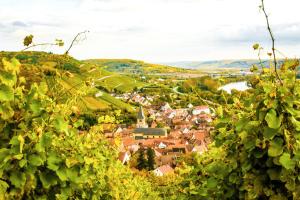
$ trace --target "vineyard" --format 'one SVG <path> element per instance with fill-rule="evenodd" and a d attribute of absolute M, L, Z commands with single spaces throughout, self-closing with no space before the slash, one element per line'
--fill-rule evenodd
<path fill-rule="evenodd" d="M 85 40 L 87 31 L 77 33 L 63 54 L 31 50 L 37 47 L 61 47 L 65 45 L 63 40 L 57 39 L 52 43 L 33 43 L 33 35 L 26 36 L 23 42 L 25 49 L 18 51 L 0 51 L 0 200 L 71 200 L 75 199 L 136 200 L 289 200 L 300 200 L 300 84 L 299 75 L 300 59 L 286 57 L 278 50 L 263 0 L 259 8 L 265 19 L 271 45 L 269 50 L 256 42 L 252 47 L 257 60 L 243 60 L 242 64 L 234 60 L 207 62 L 181 61 L 179 65 L 193 64 L 187 69 L 129 59 L 94 59 L 78 60 L 69 55 L 75 45 Z M 222 85 L 241 82 L 246 88 L 242 90 L 234 89 L 227 91 L 222 91 Z M 195 69 L 200 64 L 208 68 L 221 68 L 215 73 L 205 73 Z M 131 29 L 119 30 L 126 35 Z M 13 26 L 26 26 L 16 21 Z M 230 71 L 222 70 L 221 63 Z"/>

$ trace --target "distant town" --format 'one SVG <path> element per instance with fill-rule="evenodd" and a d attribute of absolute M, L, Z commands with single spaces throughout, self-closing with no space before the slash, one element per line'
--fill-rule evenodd
<path fill-rule="evenodd" d="M 128 99 L 141 105 L 136 113 L 137 119 L 136 123 L 119 127 L 113 132 L 105 132 L 105 136 L 113 142 L 118 138 L 122 142 L 119 146 L 119 159 L 125 166 L 129 163 L 133 155 L 141 148 L 147 149 L 150 148 L 154 150 L 155 156 L 155 168 L 153 172 L 158 176 L 162 176 L 169 173 L 172 173 L 177 164 L 177 160 L 183 155 L 194 153 L 201 154 L 208 150 L 208 145 L 211 141 L 210 136 L 210 132 L 213 128 L 211 123 L 215 115 L 213 109 L 206 105 L 195 105 L 189 104 L 187 108 L 172 109 L 168 103 L 158 106 L 151 105 L 151 103 L 155 97 L 143 97 L 137 93 L 117 95 L 112 94 L 117 98 L 128 100 Z"/>

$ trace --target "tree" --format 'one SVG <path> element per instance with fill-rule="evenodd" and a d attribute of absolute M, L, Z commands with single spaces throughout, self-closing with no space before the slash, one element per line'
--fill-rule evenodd
<path fill-rule="evenodd" d="M 139 170 L 142 170 L 147 168 L 147 161 L 145 157 L 145 150 L 142 146 L 138 151 L 137 167 Z"/>
<path fill-rule="evenodd" d="M 148 148 L 146 152 L 147 156 L 147 168 L 149 171 L 154 170 L 155 160 L 155 153 L 153 149 L 152 148 Z"/>

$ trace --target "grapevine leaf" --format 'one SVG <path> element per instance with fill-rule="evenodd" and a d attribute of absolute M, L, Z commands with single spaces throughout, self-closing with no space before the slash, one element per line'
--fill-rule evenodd
<path fill-rule="evenodd" d="M 12 173 L 9 179 L 14 186 L 18 188 L 20 188 L 24 186 L 26 181 L 26 177 L 24 173 L 18 172 L 16 171 Z"/>
<path fill-rule="evenodd" d="M 218 185 L 218 181 L 214 178 L 212 177 L 208 179 L 207 183 L 207 187 L 211 189 L 216 187 Z"/>
<path fill-rule="evenodd" d="M 280 180 L 280 171 L 276 169 L 268 169 L 267 172 L 271 180 Z"/>
<path fill-rule="evenodd" d="M 57 156 L 56 154 L 52 153 L 50 154 L 49 155 L 47 159 L 47 168 L 52 170 L 54 171 L 58 170 L 59 166 L 59 163 L 61 163 L 62 159 Z"/>
<path fill-rule="evenodd" d="M 295 127 L 296 130 L 299 131 L 300 131 L 300 122 L 297 120 L 292 116 L 291 115 L 290 119 L 292 123 Z"/>
<path fill-rule="evenodd" d="M 63 181 L 67 181 L 68 179 L 67 173 L 65 168 L 61 168 L 57 170 L 56 169 L 56 173 L 60 180 Z"/>
<path fill-rule="evenodd" d="M 267 127 L 265 127 L 264 130 L 263 134 L 266 139 L 273 139 L 276 135 L 278 131 L 278 130 Z"/>
<path fill-rule="evenodd" d="M 268 151 L 268 155 L 272 157 L 276 157 L 282 154 L 283 150 L 283 140 L 280 138 L 277 138 L 273 139 L 270 143 L 270 145 Z"/>
<path fill-rule="evenodd" d="M 64 119 L 63 117 L 59 116 L 55 119 L 54 123 L 54 127 L 60 132 L 67 132 L 68 130 L 68 124 Z"/>
<path fill-rule="evenodd" d="M 295 167 L 296 162 L 292 159 L 290 158 L 290 154 L 286 153 L 283 153 L 279 160 L 279 161 L 282 165 L 284 168 L 293 170 Z"/>
<path fill-rule="evenodd" d="M 269 127 L 273 129 L 277 129 L 280 128 L 281 122 L 281 118 L 276 116 L 278 115 L 277 114 L 275 110 L 274 109 L 270 109 L 268 113 L 266 115 L 265 119 L 267 122 Z"/>
<path fill-rule="evenodd" d="M 39 166 L 43 164 L 44 162 L 42 158 L 38 155 L 30 155 L 28 159 L 29 163 L 34 166 Z"/>
<path fill-rule="evenodd" d="M 0 87 L 0 101 L 4 102 L 7 101 L 12 101 L 14 98 L 14 93 L 12 88 L 3 84 L 1 84 Z"/>
<path fill-rule="evenodd" d="M 256 42 L 253 46 L 253 49 L 256 50 L 258 49 L 260 45 L 257 43 Z"/>
<path fill-rule="evenodd" d="M 3 71 L 2 73 L 1 71 L 0 78 L 1 82 L 6 85 L 8 86 L 12 86 L 15 85 L 15 84 L 17 80 L 17 79 L 16 75 L 5 71 Z"/>
<path fill-rule="evenodd" d="M 57 183 L 57 178 L 51 173 L 41 173 L 40 175 L 40 179 L 45 189 L 46 187 L 46 189 L 50 188 L 50 186 L 58 184 Z"/>

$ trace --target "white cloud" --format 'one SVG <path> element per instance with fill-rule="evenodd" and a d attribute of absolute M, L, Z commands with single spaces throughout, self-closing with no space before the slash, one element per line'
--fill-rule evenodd
<path fill-rule="evenodd" d="M 115 58 L 132 58 L 150 61 L 202 60 L 232 58 L 246 58 L 256 56 L 251 50 L 251 44 L 259 40 L 268 47 L 268 34 L 265 28 L 265 20 L 258 8 L 261 0 L 122 0 L 28 0 L 23 2 L 15 0 L 8 1 L 0 0 L 0 19 L 1 23 L 0 38 L 5 38 L 5 42 L 0 45 L 6 50 L 17 50 L 21 48 L 23 36 L 32 32 L 39 41 L 51 41 L 56 38 L 62 38 L 68 43 L 77 32 L 87 29 L 91 31 L 86 41 L 72 49 L 71 54 L 78 58 L 104 57 Z M 271 23 L 274 28 L 274 32 L 278 37 L 280 48 L 289 49 L 288 53 L 293 56 L 298 54 L 297 49 L 300 45 L 299 28 L 300 20 L 298 16 L 299 0 L 265 0 L 267 9 L 270 14 Z"/>

